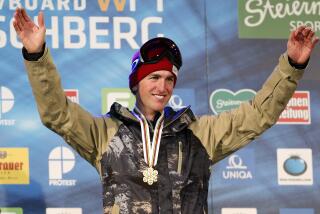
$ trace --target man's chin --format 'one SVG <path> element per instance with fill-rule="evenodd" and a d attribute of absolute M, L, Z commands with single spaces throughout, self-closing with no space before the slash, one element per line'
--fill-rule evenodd
<path fill-rule="evenodd" d="M 163 104 L 155 106 L 155 111 L 160 112 L 164 110 L 165 106 L 166 105 Z"/>

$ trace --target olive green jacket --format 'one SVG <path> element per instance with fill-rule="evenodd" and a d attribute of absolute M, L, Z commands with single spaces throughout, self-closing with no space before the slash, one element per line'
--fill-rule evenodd
<path fill-rule="evenodd" d="M 81 156 L 92 164 L 99 172 L 104 188 L 104 207 L 105 213 L 115 212 L 128 213 L 134 212 L 143 207 L 144 213 L 157 213 L 156 206 L 179 213 L 205 213 L 207 208 L 206 196 L 208 189 L 208 182 L 210 175 L 209 170 L 201 171 L 193 168 L 200 168 L 216 162 L 246 145 L 275 123 L 294 92 L 298 81 L 303 76 L 303 70 L 297 70 L 289 64 L 286 53 L 280 56 L 279 63 L 252 101 L 243 103 L 236 109 L 216 115 L 210 115 L 195 117 L 189 108 L 178 112 L 168 111 L 165 122 L 165 126 L 161 142 L 160 151 L 169 151 L 165 154 L 159 153 L 159 160 L 170 163 L 166 169 L 159 162 L 159 192 L 150 193 L 150 187 L 142 182 L 136 188 L 141 189 L 132 191 L 133 187 L 123 177 L 129 176 L 123 171 L 128 170 L 131 175 L 142 180 L 142 171 L 147 167 L 143 160 L 142 144 L 140 140 L 139 122 L 128 109 L 116 104 L 111 113 L 101 117 L 94 117 L 77 104 L 70 101 L 66 98 L 60 82 L 60 78 L 47 47 L 43 56 L 37 61 L 25 61 L 31 86 L 43 124 L 63 137 L 67 143 L 73 147 Z M 188 189 L 193 180 L 199 184 L 199 194 L 194 194 L 193 201 L 186 201 L 184 194 L 194 191 L 194 187 Z M 167 188 L 167 194 L 172 194 L 170 206 L 164 198 L 162 203 L 160 199 L 156 202 L 150 199 L 156 197 L 169 198 L 164 193 Z M 134 199 L 128 201 L 115 193 L 120 188 Z M 200 156 L 193 160 L 190 154 L 201 154 L 205 153 L 201 157 L 208 157 L 203 160 L 199 161 Z M 170 180 L 161 179 L 161 173 L 171 175 Z M 114 164 L 118 161 L 129 161 L 126 165 Z M 140 192 L 145 198 L 139 196 L 135 197 L 132 192 Z M 133 163 L 126 159 L 130 155 L 135 157 Z M 120 147 L 128 150 L 122 153 L 118 151 Z M 137 145 L 136 151 L 132 151 L 132 145 Z M 168 182 L 172 184 L 167 187 L 162 187 Z M 122 175 L 117 177 L 115 172 Z M 124 184 L 120 187 L 116 184 Z"/>

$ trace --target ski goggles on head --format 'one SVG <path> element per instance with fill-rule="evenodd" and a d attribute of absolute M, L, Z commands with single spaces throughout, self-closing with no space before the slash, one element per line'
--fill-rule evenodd
<path fill-rule="evenodd" d="M 161 37 L 157 37 L 146 42 L 140 49 L 139 54 L 139 58 L 138 58 L 132 62 L 132 71 L 136 69 L 141 63 L 144 64 L 154 64 L 158 62 L 165 57 L 167 57 L 172 64 L 175 65 L 178 70 L 179 70 L 182 65 L 182 59 L 180 51 L 177 45 L 171 40 L 167 38 Z"/>

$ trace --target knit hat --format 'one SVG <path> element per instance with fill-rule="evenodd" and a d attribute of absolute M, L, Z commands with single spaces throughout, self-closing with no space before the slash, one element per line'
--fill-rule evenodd
<path fill-rule="evenodd" d="M 140 81 L 151 73 L 156 71 L 163 70 L 170 71 L 174 76 L 174 86 L 176 83 L 178 73 L 178 69 L 173 65 L 167 57 L 162 58 L 159 62 L 152 64 L 143 64 L 139 65 L 139 67 L 132 71 L 132 72 L 129 77 L 129 86 L 132 91 L 133 87 L 137 85 Z M 134 54 L 134 55 L 132 59 L 132 64 L 137 63 L 138 63 L 139 57 L 139 51 Z"/>
<path fill-rule="evenodd" d="M 171 72 L 174 76 L 174 84 L 175 86 L 178 74 L 178 70 L 182 64 L 181 55 L 179 50 L 175 43 L 171 40 L 167 38 L 162 37 L 158 37 L 150 40 L 143 45 L 133 56 L 131 62 L 132 67 L 131 68 L 131 73 L 129 76 L 129 86 L 132 92 L 134 87 L 144 78 L 151 73 L 157 71 L 161 70 L 165 70 Z"/>

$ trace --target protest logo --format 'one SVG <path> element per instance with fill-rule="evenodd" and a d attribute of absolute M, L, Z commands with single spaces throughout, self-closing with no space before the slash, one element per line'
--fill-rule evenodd
<path fill-rule="evenodd" d="M 75 186 L 76 184 L 76 180 L 72 179 L 64 179 L 64 176 L 74 168 L 75 164 L 75 156 L 72 150 L 68 148 L 63 146 L 60 146 L 55 148 L 50 152 L 48 160 L 49 164 L 49 185 L 52 186 Z"/>
<path fill-rule="evenodd" d="M 291 99 L 289 101 L 285 109 L 281 114 L 277 124 L 311 124 L 311 119 L 310 102 L 310 98 L 309 91 L 296 91 L 293 95 Z"/>
<path fill-rule="evenodd" d="M 245 102 L 250 100 L 255 96 L 256 92 L 250 89 L 242 89 L 236 92 L 235 93 L 230 90 L 226 89 L 219 89 L 212 92 L 209 99 L 211 110 L 212 110 L 214 114 L 218 114 L 222 112 L 231 110 L 236 108 L 240 106 L 241 103 Z"/>
<path fill-rule="evenodd" d="M 1 86 L 0 89 L 0 126 L 12 126 L 15 124 L 15 120 L 9 119 L 4 119 L 4 117 L 3 115 L 11 111 L 14 105 L 14 96 L 12 92 L 9 88 Z"/>

